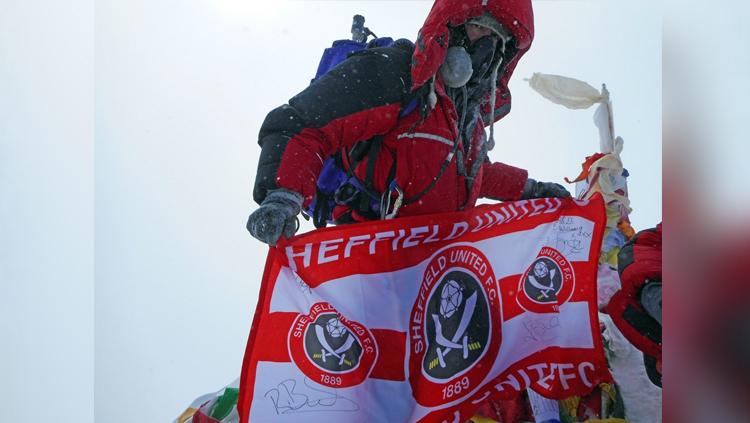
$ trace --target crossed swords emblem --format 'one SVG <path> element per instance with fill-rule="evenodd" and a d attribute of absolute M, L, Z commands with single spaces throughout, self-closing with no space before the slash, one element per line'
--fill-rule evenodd
<path fill-rule="evenodd" d="M 554 284 L 555 269 L 549 269 L 550 278 L 550 282 L 549 286 L 544 285 L 538 281 L 533 275 L 529 275 L 529 280 L 532 286 L 540 290 L 540 292 L 544 298 L 548 299 L 549 297 L 548 293 L 551 291 L 555 291 Z"/>
<path fill-rule="evenodd" d="M 343 365 L 346 358 L 346 353 L 352 346 L 355 340 L 351 333 L 347 329 L 347 338 L 344 343 L 338 349 L 333 349 L 326 339 L 323 326 L 315 325 L 315 332 L 318 340 L 323 348 L 321 351 L 322 361 L 325 362 L 327 357 L 332 356 L 338 359 L 339 366 Z"/>
<path fill-rule="evenodd" d="M 462 314 L 460 322 L 452 338 L 449 340 L 444 336 L 441 323 L 437 314 L 431 314 L 435 324 L 436 338 L 436 342 L 442 347 L 437 347 L 436 351 L 438 360 L 441 368 L 446 368 L 445 357 L 452 349 L 462 350 L 464 359 L 468 358 L 469 349 L 468 340 L 468 335 L 465 334 L 476 306 L 477 296 L 477 292 L 474 292 L 471 296 L 466 299 L 464 310 Z M 458 343 L 460 339 L 462 343 Z"/>

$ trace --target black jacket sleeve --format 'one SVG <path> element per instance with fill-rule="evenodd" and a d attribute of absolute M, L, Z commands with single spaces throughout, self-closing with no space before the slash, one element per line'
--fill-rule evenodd
<path fill-rule="evenodd" d="M 315 129 L 313 133 L 334 138 L 342 135 L 333 129 L 333 122 L 361 112 L 373 111 L 382 106 L 395 103 L 405 105 L 411 100 L 410 89 L 411 84 L 410 69 L 412 49 L 407 46 L 366 49 L 352 55 L 333 69 L 313 82 L 310 86 L 294 97 L 287 104 L 275 109 L 268 114 L 260 130 L 259 143 L 261 150 L 253 193 L 254 200 L 261 204 L 268 190 L 277 189 L 277 175 L 279 167 L 291 141 L 310 143 L 309 139 L 301 136 L 306 130 Z M 334 146 L 361 140 L 330 139 L 325 142 Z M 380 133 L 386 132 L 391 128 L 372 128 Z M 301 159 L 300 166 L 306 166 L 305 160 Z M 393 116 L 394 126 L 399 116 Z"/>

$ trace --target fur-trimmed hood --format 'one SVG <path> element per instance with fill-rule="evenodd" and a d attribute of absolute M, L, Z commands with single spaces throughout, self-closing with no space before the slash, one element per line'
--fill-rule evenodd
<path fill-rule="evenodd" d="M 411 63 L 412 90 L 418 89 L 436 75 L 446 56 L 450 41 L 449 25 L 456 26 L 463 24 L 471 18 L 480 16 L 485 13 L 489 13 L 513 35 L 517 52 L 503 67 L 496 84 L 494 117 L 496 121 L 509 112 L 511 97 L 507 84 L 518 61 L 529 48 L 532 42 L 534 34 L 533 12 L 531 0 L 436 0 L 419 32 Z M 484 115 L 490 116 L 489 101 L 481 108 Z M 489 124 L 489 117 L 484 121 Z"/>

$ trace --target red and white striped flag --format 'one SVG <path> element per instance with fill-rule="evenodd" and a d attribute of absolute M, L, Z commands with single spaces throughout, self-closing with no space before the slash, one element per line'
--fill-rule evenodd
<path fill-rule="evenodd" d="M 605 221 L 603 201 L 598 197 L 585 201 L 570 199 L 544 199 L 480 206 L 466 212 L 420 216 L 323 229 L 298 236 L 270 250 L 242 370 L 238 407 L 242 422 L 273 423 L 310 421 L 347 422 L 464 422 L 488 398 L 511 398 L 529 387 L 547 398 L 563 398 L 587 393 L 601 381 L 611 381 L 603 352 L 597 313 L 596 269 Z"/>

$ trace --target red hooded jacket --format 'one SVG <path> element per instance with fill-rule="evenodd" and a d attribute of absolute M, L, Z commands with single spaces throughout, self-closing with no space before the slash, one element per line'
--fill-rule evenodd
<path fill-rule="evenodd" d="M 437 0 L 420 31 L 415 48 L 374 48 L 355 54 L 321 77 L 285 105 L 271 112 L 261 128 L 259 143 L 262 149 L 253 198 L 260 204 L 269 189 L 283 188 L 303 194 L 306 207 L 316 194 L 316 181 L 326 158 L 339 151 L 348 152 L 358 142 L 382 135 L 382 145 L 374 169 L 373 188 L 379 192 L 386 191 L 391 176 L 402 190 L 407 201 L 399 211 L 398 216 L 454 211 L 473 206 L 479 197 L 507 200 L 519 199 L 527 177 L 527 171 L 503 164 L 489 162 L 486 157 L 484 122 L 490 122 L 489 94 L 480 105 L 481 115 L 476 115 L 466 137 L 458 134 L 458 113 L 438 74 L 450 42 L 449 25 L 457 26 L 476 16 L 489 13 L 513 35 L 515 55 L 501 67 L 495 91 L 495 121 L 507 114 L 510 108 L 510 96 L 507 83 L 518 60 L 528 49 L 533 38 L 533 14 L 530 0 Z M 403 107 L 421 93 L 421 111 L 400 116 Z M 352 170 L 359 178 L 366 176 L 365 162 Z M 434 92 L 437 100 L 432 108 L 428 104 L 427 93 Z M 438 177 L 433 187 L 418 197 Z M 468 170 L 476 168 L 473 178 Z M 440 173 L 445 161 L 448 166 Z M 408 202 L 417 196 L 419 201 Z"/>

